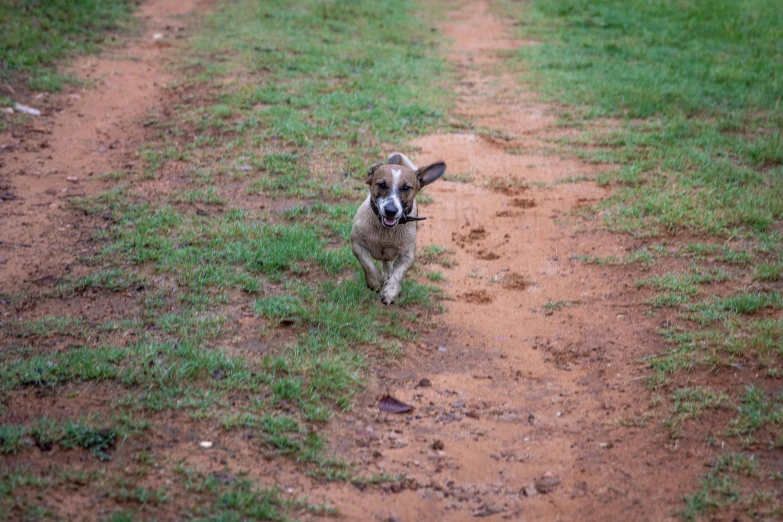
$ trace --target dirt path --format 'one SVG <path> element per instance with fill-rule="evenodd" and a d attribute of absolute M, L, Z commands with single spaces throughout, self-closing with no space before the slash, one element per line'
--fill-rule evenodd
<path fill-rule="evenodd" d="M 567 178 L 593 174 L 607 168 L 535 153 L 543 136 L 555 132 L 546 107 L 520 91 L 513 77 L 492 75 L 499 51 L 523 44 L 508 38 L 509 30 L 491 12 L 487 2 L 470 2 L 452 14 L 440 27 L 455 42 L 452 57 L 461 77 L 457 113 L 507 139 L 469 133 L 427 136 L 414 142 L 422 149 L 414 158 L 421 164 L 445 158 L 450 173 L 470 176 L 472 182 L 443 181 L 426 188 L 434 203 L 423 207 L 422 214 L 431 218 L 420 227 L 420 245 L 434 244 L 455 250 L 456 267 L 445 269 L 448 312 L 438 317 L 439 331 L 411 351 L 411 360 L 398 372 L 377 371 L 376 395 L 392 389 L 397 397 L 416 406 L 418 414 L 405 420 L 375 414 L 374 396 L 367 396 L 364 410 L 349 422 L 359 454 L 371 462 L 368 471 L 407 474 L 401 486 L 416 489 L 389 496 L 365 495 L 359 503 L 348 490 L 337 504 L 352 520 L 467 520 L 496 513 L 499 519 L 524 520 L 665 520 L 673 517 L 683 492 L 704 468 L 690 448 L 687 453 L 668 443 L 658 421 L 639 428 L 646 416 L 655 416 L 638 357 L 659 349 L 658 322 L 641 314 L 631 280 L 617 280 L 617 274 L 573 261 L 573 254 L 623 255 L 625 249 L 620 237 L 575 233 L 575 227 L 558 224 L 580 206 L 608 195 L 593 183 L 557 183 Z M 536 493 L 535 481 L 551 475 L 562 481 L 552 493 Z M 432 387 L 417 386 L 426 377 Z"/>

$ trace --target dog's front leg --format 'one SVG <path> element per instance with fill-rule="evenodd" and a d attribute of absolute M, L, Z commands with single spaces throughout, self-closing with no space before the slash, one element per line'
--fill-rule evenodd
<path fill-rule="evenodd" d="M 377 292 L 381 290 L 381 275 L 377 268 L 373 262 L 373 258 L 368 250 L 362 246 L 356 243 L 352 243 L 352 251 L 363 270 L 367 287 L 372 290 Z"/>
<path fill-rule="evenodd" d="M 406 273 L 412 265 L 414 260 L 414 252 L 405 252 L 400 254 L 393 264 L 393 268 L 386 281 L 381 292 L 381 300 L 384 304 L 389 305 L 393 303 L 398 296 L 400 291 L 402 281 Z"/>
<path fill-rule="evenodd" d="M 394 263 L 390 261 L 386 261 L 382 262 L 382 271 L 382 281 L 381 283 L 384 287 L 386 282 L 390 279 L 394 267 Z"/>

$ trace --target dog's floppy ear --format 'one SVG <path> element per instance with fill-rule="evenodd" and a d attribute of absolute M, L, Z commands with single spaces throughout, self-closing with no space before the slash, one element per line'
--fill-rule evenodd
<path fill-rule="evenodd" d="M 366 184 L 371 185 L 372 183 L 372 179 L 374 175 L 374 172 L 383 164 L 379 163 L 376 163 L 370 167 L 368 171 L 368 175 L 366 180 Z"/>
<path fill-rule="evenodd" d="M 408 158 L 404 154 L 397 152 L 393 152 L 389 157 L 387 161 L 388 164 L 393 164 L 405 166 L 410 169 L 414 171 L 418 170 L 414 163 Z"/>
<path fill-rule="evenodd" d="M 421 188 L 435 181 L 443 175 L 446 170 L 446 166 L 445 162 L 439 161 L 418 169 L 416 173 Z"/>

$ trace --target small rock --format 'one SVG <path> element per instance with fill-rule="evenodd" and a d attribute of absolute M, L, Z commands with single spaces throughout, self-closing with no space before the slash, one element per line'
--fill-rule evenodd
<path fill-rule="evenodd" d="M 3 257 L 0 257 L 0 265 L 3 265 L 7 263 L 7 259 Z"/>
<path fill-rule="evenodd" d="M 153 40 L 157 41 L 163 39 L 164 37 L 165 36 L 161 33 L 157 33 L 153 34 Z"/>
<path fill-rule="evenodd" d="M 14 109 L 25 114 L 31 115 L 34 116 L 40 116 L 41 114 L 42 113 L 38 110 L 18 103 L 14 105 Z"/>
<path fill-rule="evenodd" d="M 554 476 L 551 472 L 546 472 L 540 479 L 535 480 L 535 487 L 538 492 L 544 494 L 554 491 L 561 481 L 558 477 Z"/>
<path fill-rule="evenodd" d="M 444 443 L 441 440 L 437 439 L 432 443 L 431 448 L 434 450 L 443 450 L 445 447 Z"/>
<path fill-rule="evenodd" d="M 78 183 L 79 179 L 79 178 L 74 176 L 65 177 L 68 182 L 74 183 Z"/>
<path fill-rule="evenodd" d="M 212 447 L 213 445 L 214 444 L 210 441 L 203 441 L 199 443 L 199 445 L 201 448 L 208 449 Z"/>
<path fill-rule="evenodd" d="M 460 409 L 465 407 L 465 405 L 464 401 L 460 400 L 459 400 L 452 404 L 452 406 L 456 409 Z"/>
<path fill-rule="evenodd" d="M 598 445 L 602 448 L 606 449 L 610 449 L 614 447 L 614 444 L 611 442 L 603 442 Z"/>
<path fill-rule="evenodd" d="M 495 506 L 486 504 L 478 509 L 473 511 L 473 517 L 487 517 L 502 512 L 503 510 L 502 508 Z"/>
<path fill-rule="evenodd" d="M 417 385 L 417 387 L 431 387 L 432 385 L 431 381 L 427 378 L 422 378 Z"/>
<path fill-rule="evenodd" d="M 480 419 L 480 416 L 478 412 L 474 410 L 470 410 L 465 413 L 466 418 L 467 417 L 472 418 L 477 420 Z"/>
<path fill-rule="evenodd" d="M 538 493 L 537 489 L 536 489 L 535 485 L 531 484 L 526 486 L 525 486 L 522 491 L 523 494 L 527 497 L 533 497 L 537 495 Z"/>
<path fill-rule="evenodd" d="M 447 350 L 447 348 L 443 346 L 439 346 L 441 347 L 438 347 L 438 351 L 441 352 L 446 352 Z"/>

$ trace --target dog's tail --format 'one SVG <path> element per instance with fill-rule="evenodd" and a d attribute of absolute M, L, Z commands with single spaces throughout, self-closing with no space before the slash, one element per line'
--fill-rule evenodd
<path fill-rule="evenodd" d="M 403 154 L 398 152 L 393 152 L 389 157 L 387 161 L 389 165 L 390 164 L 403 165 L 415 172 L 419 170 L 414 163 L 407 157 Z"/>

